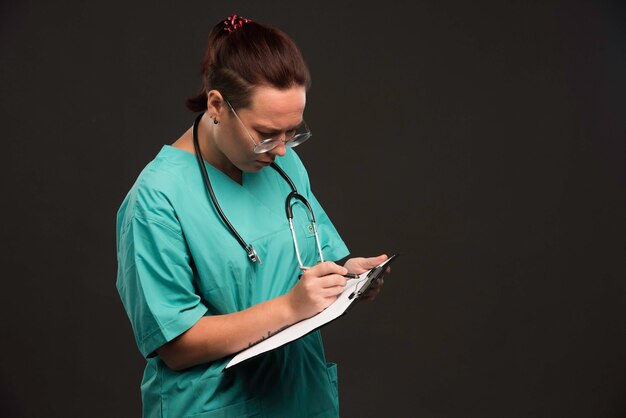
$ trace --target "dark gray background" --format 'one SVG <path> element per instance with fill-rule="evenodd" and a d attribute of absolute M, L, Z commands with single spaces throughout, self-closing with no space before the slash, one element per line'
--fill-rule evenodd
<path fill-rule="evenodd" d="M 0 111 L 4 145 L 1 177 L 3 198 L 0 387 L 1 417 L 139 417 L 139 386 L 143 365 L 115 287 L 114 217 L 118 207 L 138 173 L 165 143 L 172 143 L 193 121 L 182 101 L 199 87 L 199 66 L 210 26 L 233 12 L 285 29 L 299 43 L 314 76 L 305 116 L 316 136 L 298 151 L 308 167 L 314 190 L 355 255 L 402 252 L 379 300 L 324 328 L 328 359 L 339 363 L 342 417 L 626 417 L 625 153 L 626 123 L 626 8 L 622 1 L 385 1 L 372 8 L 357 2 L 218 2 L 2 1 L 0 8 Z"/>

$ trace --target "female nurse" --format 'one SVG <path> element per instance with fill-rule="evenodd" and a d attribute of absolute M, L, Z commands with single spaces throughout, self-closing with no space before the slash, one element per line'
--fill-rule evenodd
<path fill-rule="evenodd" d="M 218 23 L 210 33 L 202 68 L 202 92 L 188 100 L 188 107 L 199 114 L 194 123 L 176 142 L 165 146 L 143 170 L 120 207 L 117 218 L 118 290 L 133 328 L 136 342 L 147 362 L 141 386 L 144 417 L 338 417 L 337 366 L 326 361 L 319 331 L 224 371 L 225 364 L 236 353 L 276 331 L 322 311 L 337 298 L 346 284 L 345 274 L 363 272 L 386 260 L 386 256 L 350 259 L 342 266 L 332 262 L 348 256 L 348 250 L 312 192 L 306 170 L 292 148 L 312 136 L 303 118 L 310 76 L 297 45 L 282 31 L 234 15 Z M 383 282 L 365 296 L 373 300 Z M 286 204 L 291 208 L 292 226 L 286 215 Z"/>

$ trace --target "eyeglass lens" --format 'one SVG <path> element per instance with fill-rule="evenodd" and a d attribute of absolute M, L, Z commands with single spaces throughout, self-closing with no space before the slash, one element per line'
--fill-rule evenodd
<path fill-rule="evenodd" d="M 284 140 L 275 138 L 266 139 L 256 144 L 255 149 L 255 153 L 260 153 L 269 151 L 284 143 L 286 147 L 291 148 L 295 147 L 301 144 L 307 140 L 311 137 L 311 132 L 306 132 L 304 133 L 297 134 L 291 138 L 289 138 Z"/>

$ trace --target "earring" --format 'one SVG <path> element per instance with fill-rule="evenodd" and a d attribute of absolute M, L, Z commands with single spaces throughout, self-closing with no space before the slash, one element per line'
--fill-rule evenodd
<path fill-rule="evenodd" d="M 212 115 L 210 117 L 213 121 L 214 124 L 219 124 L 219 122 L 216 118 L 216 116 Z"/>

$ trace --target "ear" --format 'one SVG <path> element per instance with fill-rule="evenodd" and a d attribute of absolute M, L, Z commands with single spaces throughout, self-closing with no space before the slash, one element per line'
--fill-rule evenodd
<path fill-rule="evenodd" d="M 219 91 L 215 90 L 210 90 L 207 95 L 207 112 L 210 116 L 214 116 L 219 118 L 226 109 L 227 104 L 226 104 L 225 100 Z"/>

